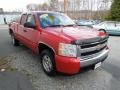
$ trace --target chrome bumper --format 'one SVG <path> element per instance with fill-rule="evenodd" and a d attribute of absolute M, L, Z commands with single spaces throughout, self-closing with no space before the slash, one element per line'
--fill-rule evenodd
<path fill-rule="evenodd" d="M 84 60 L 80 59 L 80 67 L 86 67 L 97 63 L 100 62 L 104 61 L 107 57 L 109 52 L 109 49 L 106 49 L 102 51 L 102 53 L 97 56 L 90 59 Z"/>

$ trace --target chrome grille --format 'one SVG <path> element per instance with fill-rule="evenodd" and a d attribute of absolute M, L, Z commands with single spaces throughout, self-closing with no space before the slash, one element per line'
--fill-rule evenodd
<path fill-rule="evenodd" d="M 107 45 L 107 42 L 104 42 L 106 43 L 96 45 L 96 46 L 91 47 L 87 48 L 81 48 L 81 51 L 79 52 L 84 53 L 91 52 L 97 50 L 99 50 L 103 48 Z"/>
<path fill-rule="evenodd" d="M 104 40 L 100 40 L 98 41 L 85 44 L 78 45 L 79 49 L 78 47 L 79 51 L 78 49 L 78 57 L 82 57 L 82 60 L 84 60 L 92 58 L 98 55 L 105 49 L 107 45 L 107 40 L 109 39 L 102 39 Z"/>
<path fill-rule="evenodd" d="M 82 55 L 81 60 L 85 60 L 93 58 L 101 54 L 104 50 L 101 50 L 101 51 L 94 54 L 83 56 Z"/>

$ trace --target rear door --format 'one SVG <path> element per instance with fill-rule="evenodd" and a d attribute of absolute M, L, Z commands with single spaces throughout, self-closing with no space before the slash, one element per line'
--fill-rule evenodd
<path fill-rule="evenodd" d="M 33 50 L 35 50 L 35 49 L 37 46 L 37 38 L 39 34 L 38 30 L 34 29 L 35 28 L 30 28 L 24 27 L 25 33 L 24 31 L 24 36 L 26 40 L 27 46 Z M 31 14 L 28 14 L 27 17 L 26 22 L 29 22 L 35 25 L 36 25 L 36 23 L 35 16 Z"/>
<path fill-rule="evenodd" d="M 27 14 L 23 14 L 21 17 L 20 24 L 18 26 L 18 33 L 17 37 L 19 38 L 20 42 L 25 43 L 25 39 L 24 30 L 24 23 L 26 22 Z"/>

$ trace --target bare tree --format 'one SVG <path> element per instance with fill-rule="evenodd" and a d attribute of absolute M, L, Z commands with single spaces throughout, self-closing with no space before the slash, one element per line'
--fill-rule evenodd
<path fill-rule="evenodd" d="M 3 13 L 4 12 L 3 8 L 0 8 L 0 13 Z"/>
<path fill-rule="evenodd" d="M 49 9 L 49 7 L 47 3 L 43 3 L 41 6 L 41 10 L 48 11 Z"/>
<path fill-rule="evenodd" d="M 99 18 L 101 19 L 107 12 L 109 8 L 110 4 L 109 2 L 111 2 L 114 0 L 67 0 L 67 11 L 68 15 L 72 17 L 72 18 L 76 18 L 76 19 L 81 17 L 84 18 L 88 19 Z M 27 9 L 30 11 L 37 10 L 48 10 L 57 11 L 64 12 L 64 1 L 54 0 L 47 0 L 50 2 L 48 3 L 40 4 L 34 5 L 36 4 L 31 4 L 27 5 Z"/>
<path fill-rule="evenodd" d="M 50 7 L 49 6 L 47 3 L 42 3 L 44 4 L 28 4 L 26 8 L 28 9 L 28 11 L 43 10 L 46 11 L 47 9 L 48 11 Z"/>
<path fill-rule="evenodd" d="M 50 10 L 57 11 L 58 9 L 58 0 L 49 0 L 50 6 Z"/>
<path fill-rule="evenodd" d="M 28 11 L 33 11 L 37 10 L 37 5 L 35 4 L 28 4 L 26 7 Z"/>

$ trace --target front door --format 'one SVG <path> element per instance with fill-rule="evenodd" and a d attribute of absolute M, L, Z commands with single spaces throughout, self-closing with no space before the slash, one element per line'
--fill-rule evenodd
<path fill-rule="evenodd" d="M 26 40 L 27 46 L 33 50 L 35 50 L 35 49 L 37 46 L 37 37 L 39 33 L 38 30 L 34 29 L 35 28 L 30 28 L 24 27 L 24 32 L 25 30 L 24 35 Z M 31 14 L 30 13 L 27 17 L 26 22 L 29 22 L 36 25 L 35 16 Z"/>

